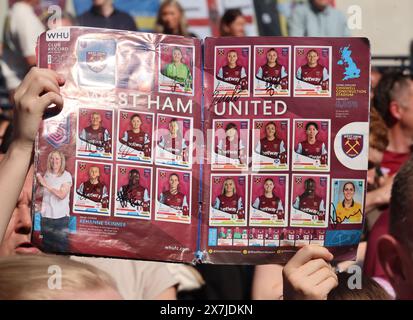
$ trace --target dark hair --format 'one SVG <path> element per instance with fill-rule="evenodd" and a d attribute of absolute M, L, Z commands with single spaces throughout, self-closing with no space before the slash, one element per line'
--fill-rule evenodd
<path fill-rule="evenodd" d="M 135 118 L 137 117 L 138 118 L 142 121 L 142 119 L 140 115 L 135 113 L 136 114 L 133 114 L 130 118 L 131 121 Z"/>
<path fill-rule="evenodd" d="M 267 123 L 265 127 L 265 128 L 270 125 L 274 125 L 276 128 L 276 125 L 274 121 L 271 121 Z"/>
<path fill-rule="evenodd" d="M 243 15 L 240 9 L 230 9 L 226 10 L 221 18 L 220 23 L 219 30 L 220 28 L 220 35 L 223 36 L 227 35 L 227 34 L 224 29 L 224 26 L 228 26 L 232 24 L 238 17 L 243 16 Z"/>
<path fill-rule="evenodd" d="M 389 231 L 392 236 L 399 240 L 402 244 L 407 246 L 410 242 L 411 237 L 412 219 L 413 218 L 412 211 L 413 189 L 413 158 L 411 157 L 405 163 L 396 175 L 393 184 L 391 193 L 390 206 Z"/>
<path fill-rule="evenodd" d="M 305 187 L 306 191 L 308 188 L 308 184 L 311 182 L 313 182 L 313 184 L 315 184 L 315 180 L 313 178 L 309 178 L 305 180 Z"/>
<path fill-rule="evenodd" d="M 267 180 L 266 178 L 264 182 L 265 184 L 268 180 L 269 181 L 273 182 L 274 185 L 274 182 L 272 178 L 267 178 Z"/>
<path fill-rule="evenodd" d="M 312 124 L 312 127 L 313 125 L 318 132 L 318 127 L 317 123 L 313 122 L 308 122 L 305 127 L 306 132 L 307 131 L 310 125 L 311 126 Z"/>
<path fill-rule="evenodd" d="M 391 115 L 389 107 L 392 101 L 399 101 L 401 93 L 408 88 L 411 80 L 411 76 L 405 75 L 403 73 L 395 71 L 391 71 L 383 75 L 383 76 L 377 85 L 374 91 L 373 105 L 378 111 L 388 127 L 391 127 L 398 121 Z"/>
<path fill-rule="evenodd" d="M 232 123 L 227 124 L 225 130 L 226 131 L 230 130 L 231 129 L 237 129 L 237 128 L 236 124 L 235 124 L 231 122 Z"/>
<path fill-rule="evenodd" d="M 178 179 L 179 181 L 179 177 L 177 173 L 171 173 L 169 176 L 170 179 L 172 176 L 176 176 Z"/>
<path fill-rule="evenodd" d="M 354 275 L 350 272 L 341 272 L 337 274 L 338 280 L 338 286 L 330 291 L 327 297 L 327 300 L 392 300 L 391 296 L 375 281 L 371 278 L 363 274 L 361 278 L 361 289 L 354 288 L 354 289 L 349 288 L 348 283 L 350 279 L 349 278 Z"/>
<path fill-rule="evenodd" d="M 349 184 L 351 184 L 352 185 L 354 190 L 356 190 L 356 188 L 353 182 L 349 181 L 347 181 L 343 186 L 343 191 L 344 193 L 345 186 Z"/>
<path fill-rule="evenodd" d="M 140 175 L 138 170 L 136 169 L 131 169 L 129 172 L 129 176 L 132 176 L 132 174 L 136 174 Z"/>

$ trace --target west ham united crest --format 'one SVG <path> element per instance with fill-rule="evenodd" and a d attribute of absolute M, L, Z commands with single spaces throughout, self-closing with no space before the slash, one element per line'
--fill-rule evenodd
<path fill-rule="evenodd" d="M 97 73 L 99 73 L 105 69 L 106 65 L 107 53 L 102 51 L 87 51 L 86 54 L 86 62 L 89 69 Z"/>
<path fill-rule="evenodd" d="M 359 134 L 343 134 L 342 137 L 342 148 L 344 152 L 348 157 L 353 158 L 357 157 L 361 152 L 363 148 L 363 135 Z"/>

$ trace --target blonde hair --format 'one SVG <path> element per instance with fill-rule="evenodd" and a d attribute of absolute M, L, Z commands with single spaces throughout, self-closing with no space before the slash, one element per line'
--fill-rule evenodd
<path fill-rule="evenodd" d="M 93 266 L 72 260 L 67 257 L 47 255 L 18 255 L 8 257 L 0 258 L 0 300 L 27 300 L 62 299 L 64 294 L 112 289 L 118 292 L 115 282 L 108 274 Z M 52 279 L 54 272 L 49 270 L 53 265 L 61 269 L 61 289 L 53 289 L 49 287 L 49 283 Z"/>
<path fill-rule="evenodd" d="M 185 13 L 182 7 L 178 1 L 174 0 L 167 0 L 163 1 L 159 8 L 157 16 L 155 28 L 155 32 L 160 33 L 165 33 L 165 26 L 163 25 L 162 18 L 162 13 L 165 8 L 169 6 L 173 6 L 177 8 L 181 15 L 180 20 L 178 31 L 178 35 L 187 36 L 189 36 L 188 27 L 185 15 Z"/>
<path fill-rule="evenodd" d="M 227 181 L 231 180 L 233 183 L 233 194 L 236 194 L 236 187 L 235 182 L 233 178 L 226 178 L 224 181 L 222 188 L 222 193 L 220 194 L 225 195 L 225 185 Z"/>
<path fill-rule="evenodd" d="M 47 172 L 52 173 L 53 173 L 53 170 L 50 161 L 51 163 L 51 158 L 53 154 L 58 154 L 61 160 L 61 164 L 59 170 L 57 174 L 60 176 L 64 173 L 65 169 L 65 158 L 64 154 L 60 151 L 58 150 L 54 150 L 49 153 L 47 160 Z"/>
<path fill-rule="evenodd" d="M 88 173 L 90 178 L 90 173 L 93 168 L 97 168 L 98 170 L 99 176 L 97 177 L 100 177 L 100 168 L 97 166 L 93 166 L 89 167 Z"/>

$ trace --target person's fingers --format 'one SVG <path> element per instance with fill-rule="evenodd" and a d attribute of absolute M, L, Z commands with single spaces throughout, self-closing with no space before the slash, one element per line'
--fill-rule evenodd
<path fill-rule="evenodd" d="M 338 281 L 337 277 L 331 277 L 331 276 L 327 278 L 318 285 L 315 288 L 316 291 L 320 292 L 320 293 L 324 299 L 327 299 L 328 295 L 332 289 L 333 291 L 333 289 L 338 286 Z"/>
<path fill-rule="evenodd" d="M 47 118 L 59 114 L 63 107 L 63 99 L 60 95 L 53 92 L 48 92 L 48 93 L 39 98 L 39 103 L 41 107 L 42 107 L 44 111 L 44 118 Z M 53 104 L 55 105 L 50 107 L 49 106 Z"/>
<path fill-rule="evenodd" d="M 316 286 L 318 285 L 330 277 L 337 279 L 337 277 L 335 273 L 330 266 L 325 266 L 327 267 L 323 267 L 315 272 L 309 276 L 308 277 L 308 281 L 312 286 Z"/>
<path fill-rule="evenodd" d="M 47 78 L 48 79 L 55 83 L 58 86 L 60 86 L 64 84 L 65 83 L 65 79 L 63 75 L 60 74 L 53 70 L 49 69 L 41 69 L 41 77 Z"/>
<path fill-rule="evenodd" d="M 325 248 L 320 246 L 314 245 L 307 245 L 299 250 L 290 260 L 286 265 L 287 269 L 291 269 L 298 268 L 311 260 L 316 259 L 323 259 L 327 261 L 331 261 L 333 259 L 333 255 Z"/>
<path fill-rule="evenodd" d="M 43 82 L 43 81 L 47 79 L 53 83 L 58 87 L 60 86 L 58 85 L 64 84 L 64 80 L 63 76 L 59 74 L 55 71 L 50 69 L 43 69 L 35 67 L 33 67 L 26 76 L 23 80 L 21 84 L 21 91 L 24 92 L 28 90 L 26 89 L 32 88 L 34 84 L 38 84 Z"/>
<path fill-rule="evenodd" d="M 36 97 L 40 96 L 44 93 L 53 92 L 58 94 L 60 93 L 60 89 L 57 83 L 57 81 L 53 81 L 48 78 L 43 78 L 40 80 L 35 82 L 30 86 L 26 92 L 27 95 L 32 95 Z"/>
<path fill-rule="evenodd" d="M 310 275 L 323 268 L 329 267 L 329 264 L 323 259 L 319 258 L 319 259 L 312 260 L 306 263 L 302 266 L 298 268 L 297 272 L 300 272 L 300 274 L 305 275 Z"/>

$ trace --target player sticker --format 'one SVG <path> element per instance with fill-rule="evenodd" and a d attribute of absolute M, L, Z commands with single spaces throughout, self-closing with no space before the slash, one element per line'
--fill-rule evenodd
<path fill-rule="evenodd" d="M 247 175 L 240 175 L 234 174 L 228 175 L 212 174 L 211 176 L 210 191 L 211 199 L 209 221 L 209 226 L 247 226 L 247 213 L 245 208 L 247 197 Z"/>
<path fill-rule="evenodd" d="M 295 231 L 295 246 L 304 246 L 310 244 L 311 238 L 313 233 L 312 229 L 304 228 L 300 228 L 296 230 Z"/>
<path fill-rule="evenodd" d="M 155 220 L 162 221 L 191 224 L 191 207 L 192 199 L 191 194 L 192 190 L 191 183 L 191 173 L 182 171 L 163 169 L 157 169 L 156 192 L 157 200 L 156 198 Z"/>
<path fill-rule="evenodd" d="M 114 88 L 116 81 L 116 41 L 112 39 L 102 39 L 79 37 L 77 49 L 78 69 L 78 82 L 80 86 Z"/>
<path fill-rule="evenodd" d="M 76 154 L 79 157 L 85 157 L 105 159 L 113 159 L 112 135 L 114 126 L 113 111 L 111 110 L 94 109 L 84 108 L 79 108 L 78 112 L 77 123 Z"/>
<path fill-rule="evenodd" d="M 246 228 L 235 227 L 234 229 L 233 227 L 233 246 L 248 246 L 248 229 Z"/>
<path fill-rule="evenodd" d="M 292 181 L 290 226 L 309 227 L 327 227 L 328 223 L 329 209 L 329 175 L 293 174 Z"/>
<path fill-rule="evenodd" d="M 115 207 L 115 216 L 122 217 L 127 217 L 150 220 L 151 216 L 151 196 L 152 174 L 152 168 L 142 167 L 127 165 L 117 165 Z"/>
<path fill-rule="evenodd" d="M 326 230 L 322 229 L 312 229 L 312 237 L 310 241 L 310 244 L 321 245 L 319 246 L 324 246 L 324 242 L 326 233 Z"/>
<path fill-rule="evenodd" d="M 111 200 L 111 192 L 112 164 L 108 164 L 77 160 L 76 162 L 75 185 L 73 205 L 73 211 L 78 213 L 91 214 L 110 216 Z"/>
<path fill-rule="evenodd" d="M 312 171 L 328 171 L 330 167 L 330 143 L 331 129 L 330 120 L 310 119 L 294 119 L 293 128 L 293 135 L 294 147 L 292 155 L 292 162 L 293 170 Z"/>
<path fill-rule="evenodd" d="M 248 169 L 249 129 L 249 120 L 242 120 L 238 119 L 224 120 L 220 119 L 218 120 L 213 120 L 213 134 L 214 138 L 212 142 L 212 157 L 211 155 L 212 170 L 241 170 Z"/>
<path fill-rule="evenodd" d="M 294 81 L 294 97 L 331 97 L 332 53 L 332 48 L 329 46 L 325 47 L 321 46 L 296 46 L 294 53 L 294 64 L 295 68 Z"/>
<path fill-rule="evenodd" d="M 194 67 L 195 63 L 195 50 L 194 46 L 173 45 L 165 44 L 160 44 L 159 75 L 159 92 L 173 94 L 177 94 L 193 96 L 194 94 L 194 81 L 195 71 Z"/>
<path fill-rule="evenodd" d="M 174 116 L 159 114 L 157 116 L 156 145 L 156 150 L 155 163 L 158 164 L 173 167 L 188 168 L 192 168 L 192 145 L 191 141 L 192 137 L 192 118 Z"/>
<path fill-rule="evenodd" d="M 294 246 L 295 244 L 295 231 L 296 230 L 292 229 L 283 228 L 280 232 L 280 246 Z"/>
<path fill-rule="evenodd" d="M 153 91 L 154 82 L 155 76 L 154 72 L 155 68 L 155 49 L 153 44 L 141 42 L 141 44 L 136 37 L 132 39 L 134 40 L 126 38 L 118 44 L 117 52 L 117 71 L 118 75 L 117 84 L 117 88 L 133 90 L 134 92 L 145 93 L 147 94 Z"/>
<path fill-rule="evenodd" d="M 264 246 L 265 231 L 264 228 L 254 228 L 250 229 L 249 237 L 249 241 L 248 245 L 251 246 Z"/>
<path fill-rule="evenodd" d="M 154 116 L 152 113 L 138 112 L 135 111 L 119 110 L 118 117 L 118 130 L 117 153 L 117 160 L 126 161 L 146 163 L 152 163 L 153 138 Z"/>
<path fill-rule="evenodd" d="M 287 204 L 288 184 L 288 175 L 265 174 L 253 174 L 251 177 L 251 187 L 250 216 L 249 225 L 254 226 L 288 226 L 288 208 Z"/>
<path fill-rule="evenodd" d="M 279 229 L 271 228 L 265 228 L 264 239 L 264 246 L 269 247 L 278 247 L 280 244 L 280 231 Z"/>
<path fill-rule="evenodd" d="M 218 246 L 232 246 L 233 242 L 233 239 L 232 228 L 220 227 L 218 233 Z"/>
<path fill-rule="evenodd" d="M 290 96 L 290 81 L 291 77 L 290 73 L 291 59 L 291 46 L 276 46 L 267 45 L 263 46 L 254 46 L 254 97 L 267 97 Z"/>
<path fill-rule="evenodd" d="M 330 221 L 334 224 L 361 224 L 363 221 L 363 207 L 364 185 L 364 180 L 352 179 L 332 179 L 332 195 L 331 210 Z"/>
<path fill-rule="evenodd" d="M 253 171 L 265 171 L 288 170 L 289 166 L 289 119 L 266 120 L 264 119 L 253 119 L 253 135 L 252 166 Z"/>
<path fill-rule="evenodd" d="M 250 46 L 215 46 L 215 55 L 214 68 L 215 72 L 214 85 L 214 96 L 244 97 L 248 97 L 250 93 L 249 73 L 250 67 Z"/>

